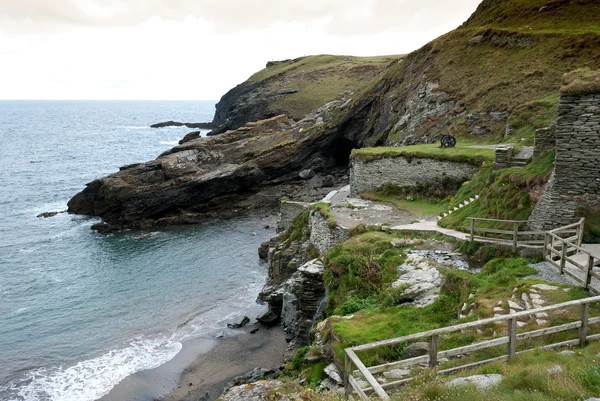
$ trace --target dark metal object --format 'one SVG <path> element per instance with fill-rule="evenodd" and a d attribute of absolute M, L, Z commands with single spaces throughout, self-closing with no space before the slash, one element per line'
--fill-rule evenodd
<path fill-rule="evenodd" d="M 457 142 L 455 137 L 451 135 L 443 135 L 441 139 L 441 148 L 448 148 L 455 147 L 456 143 Z"/>

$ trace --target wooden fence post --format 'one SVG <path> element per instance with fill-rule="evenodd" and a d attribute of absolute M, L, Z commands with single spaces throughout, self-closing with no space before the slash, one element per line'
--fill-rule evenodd
<path fill-rule="evenodd" d="M 514 359 L 516 352 L 517 330 L 517 322 L 516 318 L 512 318 L 508 320 L 508 335 L 509 339 L 508 344 L 508 361 Z"/>
<path fill-rule="evenodd" d="M 588 261 L 587 268 L 585 274 L 585 278 L 584 289 L 588 289 L 591 283 L 592 276 L 591 275 L 594 265 L 594 256 L 590 254 L 588 254 Z"/>
<path fill-rule="evenodd" d="M 544 235 L 544 245 L 542 255 L 544 259 L 544 261 L 547 259 L 549 251 L 548 252 L 549 239 L 549 235 L 550 234 L 546 233 Z"/>
<path fill-rule="evenodd" d="M 518 227 L 519 223 L 517 222 L 514 223 L 513 243 L 513 251 L 515 254 L 518 250 L 518 245 L 517 247 L 518 239 Z"/>
<path fill-rule="evenodd" d="M 438 335 L 432 335 L 429 339 L 429 355 L 430 359 L 429 362 L 429 366 L 432 368 L 436 368 L 438 363 Z"/>
<path fill-rule="evenodd" d="M 582 324 L 579 329 L 579 342 L 580 346 L 584 346 L 586 342 L 586 339 L 588 327 L 589 305 L 589 303 L 585 303 L 581 305 L 581 312 L 580 319 Z"/>
<path fill-rule="evenodd" d="M 474 241 L 475 225 L 475 219 L 472 218 L 471 220 L 470 229 L 470 241 Z"/>
<path fill-rule="evenodd" d="M 562 245 L 561 259 L 560 262 L 560 274 L 564 274 L 564 270 L 566 262 L 567 254 L 567 247 L 568 249 L 567 242 L 565 241 L 561 241 Z"/>
<path fill-rule="evenodd" d="M 345 358 L 344 359 L 344 370 L 343 374 L 345 399 L 348 400 L 352 392 L 352 389 L 349 378 L 351 374 L 352 368 L 351 360 L 350 359 L 346 351 L 345 350 L 344 354 Z"/>

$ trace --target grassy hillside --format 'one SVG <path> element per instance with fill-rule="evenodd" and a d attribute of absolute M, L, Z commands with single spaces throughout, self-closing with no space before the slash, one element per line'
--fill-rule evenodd
<path fill-rule="evenodd" d="M 360 57 L 324 55 L 316 55 L 283 62 L 278 62 L 256 73 L 249 78 L 248 82 L 253 83 L 262 82 L 267 90 L 273 93 L 278 93 L 297 89 L 297 92 L 274 97 L 269 105 L 269 111 L 276 113 L 285 111 L 292 117 L 299 118 L 330 101 L 344 97 L 351 98 L 351 93 L 367 85 L 382 69 L 401 56 Z"/>
<path fill-rule="evenodd" d="M 422 48 L 406 56 L 402 62 L 391 64 L 363 94 L 356 98 L 351 111 L 342 123 L 342 128 L 357 146 L 378 146 L 386 144 L 411 144 L 421 137 L 430 137 L 449 132 L 459 136 L 483 136 L 495 141 L 503 141 L 508 122 L 511 141 L 532 138 L 534 129 L 546 126 L 554 119 L 563 74 L 579 68 L 599 69 L 600 65 L 600 2 L 594 0 L 580 1 L 558 0 L 485 0 L 469 20 L 459 28 L 434 40 Z"/>
<path fill-rule="evenodd" d="M 316 55 L 289 60 L 269 62 L 266 67 L 253 75 L 246 81 L 232 89 L 224 95 L 216 106 L 214 122 L 223 126 L 221 130 L 238 128 L 248 122 L 255 121 L 281 114 L 285 114 L 296 120 L 300 119 L 310 112 L 333 100 L 349 99 L 357 92 L 368 85 L 389 64 L 401 58 L 400 56 L 362 57 L 323 55 Z"/>

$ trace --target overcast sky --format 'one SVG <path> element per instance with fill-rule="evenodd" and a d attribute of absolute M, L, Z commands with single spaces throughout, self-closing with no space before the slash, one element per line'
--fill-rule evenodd
<path fill-rule="evenodd" d="M 338 54 L 362 56 L 407 53 L 461 24 L 475 9 L 480 0 L 41 0 L 0 0 L 0 99 L 218 99 L 229 89 L 246 79 L 269 61 L 315 54 Z"/>

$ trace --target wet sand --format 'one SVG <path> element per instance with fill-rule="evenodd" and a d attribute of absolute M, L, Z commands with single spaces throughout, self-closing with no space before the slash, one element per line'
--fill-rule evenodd
<path fill-rule="evenodd" d="M 182 349 L 176 357 L 160 367 L 139 372 L 128 377 L 111 390 L 111 392 L 99 401 L 183 401 L 214 400 L 220 396 L 228 382 L 237 376 L 244 374 L 256 367 L 269 368 L 276 368 L 281 364 L 286 345 L 284 333 L 280 327 L 268 328 L 263 325 L 250 324 L 242 329 L 225 329 L 225 338 L 198 338 L 185 341 Z M 257 328 L 260 330 L 253 334 L 249 332 Z"/>

